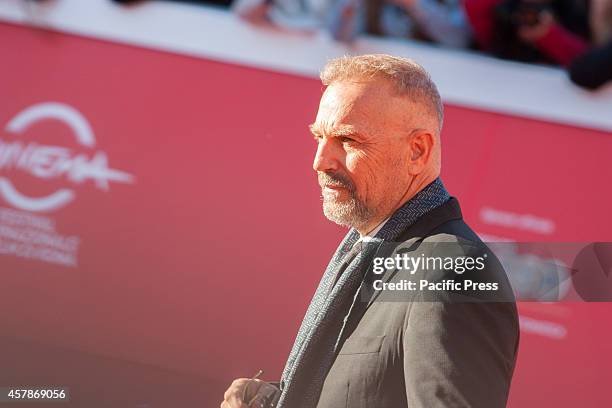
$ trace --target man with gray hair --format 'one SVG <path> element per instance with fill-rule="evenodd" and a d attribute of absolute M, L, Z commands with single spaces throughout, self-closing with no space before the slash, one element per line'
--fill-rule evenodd
<path fill-rule="evenodd" d="M 279 383 L 270 383 L 257 379 L 236 379 L 226 391 L 221 408 L 255 407 L 316 408 L 480 407 L 489 408 L 505 406 L 516 359 L 519 338 L 517 313 L 511 289 L 504 271 L 497 259 L 463 220 L 457 199 L 449 195 L 440 178 L 443 107 L 436 87 L 424 69 L 411 60 L 387 55 L 365 55 L 333 59 L 322 71 L 321 78 L 326 86 L 315 122 L 309 127 L 318 145 L 313 165 L 322 190 L 324 215 L 330 220 L 350 228 L 327 267 L 304 318 Z M 453 260 L 451 269 L 426 270 L 425 259 Z M 415 268 L 407 273 L 399 262 L 392 266 L 386 262 L 400 259 L 400 248 L 403 257 L 413 257 Z M 482 267 L 464 272 L 457 265 L 467 266 L 469 259 L 480 260 Z M 371 268 L 380 259 L 385 266 L 384 274 Z"/>

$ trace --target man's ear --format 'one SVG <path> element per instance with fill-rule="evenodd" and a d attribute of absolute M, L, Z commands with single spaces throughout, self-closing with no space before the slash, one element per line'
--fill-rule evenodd
<path fill-rule="evenodd" d="M 416 129 L 408 139 L 410 154 L 409 152 L 408 169 L 409 173 L 414 175 L 419 174 L 428 167 L 432 165 L 433 153 L 435 146 L 435 137 L 430 131 L 423 129 Z"/>

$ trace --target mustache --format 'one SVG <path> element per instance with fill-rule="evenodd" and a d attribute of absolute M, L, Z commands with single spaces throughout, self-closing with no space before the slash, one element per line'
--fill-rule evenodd
<path fill-rule="evenodd" d="M 345 188 L 351 192 L 355 192 L 355 186 L 351 179 L 346 175 L 339 172 L 318 172 L 318 181 L 321 188 L 323 188 L 328 185 L 341 186 L 339 187 Z"/>

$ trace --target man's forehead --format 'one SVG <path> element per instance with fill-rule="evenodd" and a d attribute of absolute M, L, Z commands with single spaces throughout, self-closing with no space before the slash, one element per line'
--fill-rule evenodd
<path fill-rule="evenodd" d="M 390 97 L 394 92 L 388 83 L 377 80 L 371 81 L 343 81 L 330 84 L 325 90 L 321 99 L 321 106 L 338 107 L 357 107 L 363 105 L 374 104 Z"/>
<path fill-rule="evenodd" d="M 346 82 L 334 83 L 327 87 L 321 99 L 315 123 L 310 126 L 312 133 L 325 133 L 352 134 L 366 132 L 371 127 L 379 127 L 383 125 L 390 125 L 397 117 L 397 104 L 402 102 L 397 100 L 388 88 L 388 84 L 383 84 L 377 81 L 369 82 Z"/>

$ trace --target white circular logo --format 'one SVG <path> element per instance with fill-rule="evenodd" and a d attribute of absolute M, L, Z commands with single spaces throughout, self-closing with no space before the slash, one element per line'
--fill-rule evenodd
<path fill-rule="evenodd" d="M 105 152 L 98 151 L 91 157 L 65 147 L 39 144 L 34 142 L 26 143 L 19 141 L 5 141 L 0 138 L 0 170 L 10 169 L 22 171 L 41 179 L 50 179 L 63 177 L 75 184 L 79 184 L 91 178 L 99 189 L 108 190 L 109 181 L 125 183 L 133 183 L 134 176 L 108 167 L 108 158 Z M 84 116 L 70 105 L 54 102 L 46 102 L 33 105 L 17 114 L 5 127 L 6 132 L 16 135 L 20 135 L 33 124 L 42 120 L 51 119 L 60 121 L 69 127 L 78 143 L 88 148 L 94 148 L 96 141 L 91 126 Z M 0 177 L 0 196 L 14 207 L 27 211 L 42 212 L 57 210 L 75 199 L 76 193 L 71 188 L 62 188 L 49 195 L 41 197 L 30 197 L 21 193 L 7 177 Z"/>

